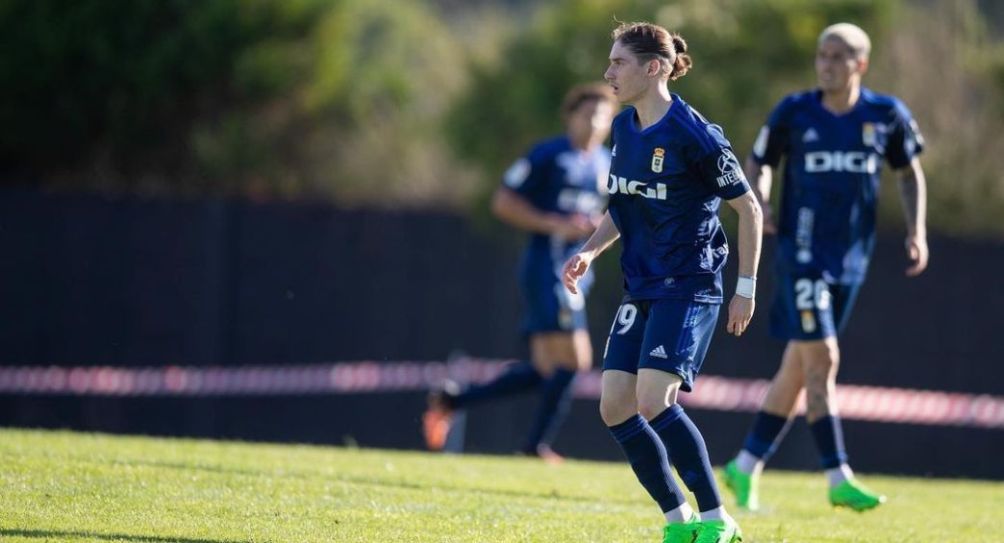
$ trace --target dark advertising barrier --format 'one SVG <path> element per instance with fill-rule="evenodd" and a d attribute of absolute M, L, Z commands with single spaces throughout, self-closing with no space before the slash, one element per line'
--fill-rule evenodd
<path fill-rule="evenodd" d="M 518 329 L 522 304 L 514 280 L 521 239 L 453 214 L 337 210 L 325 206 L 216 200 L 183 202 L 10 191 L 0 192 L 0 366 L 120 366 L 124 367 L 286 365 L 352 360 L 442 360 L 457 350 L 480 356 L 508 358 L 526 354 Z M 1004 243 L 933 238 L 931 267 L 921 278 L 907 279 L 900 235 L 882 235 L 871 272 L 842 341 L 841 382 L 859 384 L 1001 396 L 1004 378 L 1004 348 L 995 337 L 1004 303 L 998 275 L 1004 267 Z M 418 417 L 424 400 L 421 392 L 374 394 L 174 398 L 45 396 L 11 393 L 0 394 L 0 424 L 120 432 L 419 448 Z M 1004 434 L 998 429 L 848 421 L 845 428 L 854 464 L 861 470 L 1004 478 L 1004 465 L 989 460 L 1004 455 Z M 762 265 L 758 311 L 748 335 L 736 340 L 719 331 L 704 368 L 708 374 L 746 378 L 770 378 L 784 346 L 768 337 L 766 314 L 772 293 L 771 268 L 772 243 L 768 240 Z M 534 401 L 530 397 L 475 409 L 469 416 L 468 449 L 484 452 L 507 452 L 517 447 Z M 580 400 L 557 446 L 570 456 L 614 459 L 618 454 L 598 418 L 594 401 Z M 590 306 L 591 330 L 598 355 L 620 296 L 615 253 L 604 256 Z M 739 445 L 751 414 L 694 409 L 694 417 L 704 423 L 713 458 L 722 461 Z M 808 469 L 814 467 L 812 445 L 802 424 L 796 426 L 772 465 Z M 725 284 L 734 285 L 732 261 Z"/>

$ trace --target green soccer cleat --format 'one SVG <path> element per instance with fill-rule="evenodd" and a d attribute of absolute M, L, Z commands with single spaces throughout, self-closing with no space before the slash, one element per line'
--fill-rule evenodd
<path fill-rule="evenodd" d="M 669 523 L 664 528 L 664 534 L 663 543 L 693 543 L 697 535 L 698 517 L 696 514 L 691 516 L 687 522 L 683 523 Z"/>
<path fill-rule="evenodd" d="M 723 521 L 717 520 L 702 521 L 697 523 L 697 536 L 693 543 L 738 543 L 742 541 L 743 537 L 740 529 L 733 519 Z"/>
<path fill-rule="evenodd" d="M 724 477 L 726 485 L 735 495 L 737 506 L 750 511 L 755 511 L 759 509 L 758 486 L 759 475 L 746 474 L 739 469 L 734 459 L 726 465 L 724 471 Z"/>
<path fill-rule="evenodd" d="M 886 497 L 871 490 L 855 479 L 848 479 L 829 490 L 829 501 L 834 506 L 848 507 L 856 511 L 865 511 L 876 507 L 886 501 Z"/>

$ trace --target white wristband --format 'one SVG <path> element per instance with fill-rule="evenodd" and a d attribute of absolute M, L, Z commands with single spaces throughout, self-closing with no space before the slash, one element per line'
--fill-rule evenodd
<path fill-rule="evenodd" d="M 756 285 L 756 277 L 749 277 L 739 276 L 737 282 L 735 293 L 737 295 L 745 298 L 752 299 L 755 297 Z"/>

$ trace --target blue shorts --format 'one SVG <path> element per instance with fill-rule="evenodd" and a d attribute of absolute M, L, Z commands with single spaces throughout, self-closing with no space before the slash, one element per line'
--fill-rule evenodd
<path fill-rule="evenodd" d="M 625 301 L 619 308 L 610 331 L 604 355 L 603 370 L 618 370 L 635 374 L 639 368 L 657 369 L 678 375 L 683 379 L 681 390 L 690 391 L 708 350 L 718 318 L 720 305 L 673 299 Z"/>
<path fill-rule="evenodd" d="M 847 284 L 832 283 L 822 279 L 822 274 L 809 273 L 797 275 L 779 274 L 775 294 L 770 313 L 770 334 L 782 340 L 819 340 L 824 338 L 837 336 L 845 327 L 860 288 L 861 283 Z"/>
<path fill-rule="evenodd" d="M 553 270 L 537 270 L 537 273 L 523 273 L 520 281 L 527 311 L 524 317 L 523 332 L 528 335 L 550 332 L 569 332 L 587 328 L 587 318 L 585 308 L 585 298 L 591 282 L 591 276 L 579 282 L 579 294 L 573 295 L 567 291 Z"/>

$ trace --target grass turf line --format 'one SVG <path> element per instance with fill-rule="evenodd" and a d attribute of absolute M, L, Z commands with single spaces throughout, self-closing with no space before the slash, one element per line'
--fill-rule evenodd
<path fill-rule="evenodd" d="M 152 543 L 321 542 L 385 543 L 406 542 L 659 542 L 662 516 L 635 480 L 627 464 L 570 461 L 554 468 L 534 459 L 480 456 L 451 456 L 411 452 L 114 436 L 65 432 L 0 430 L 0 542 L 39 543 L 43 541 Z M 889 496 L 889 502 L 877 511 L 861 514 L 831 508 L 825 500 L 825 482 L 820 474 L 767 472 L 760 492 L 765 511 L 754 515 L 736 514 L 750 543 L 787 542 L 906 542 L 1003 541 L 1004 483 L 869 476 L 866 483 Z"/>

